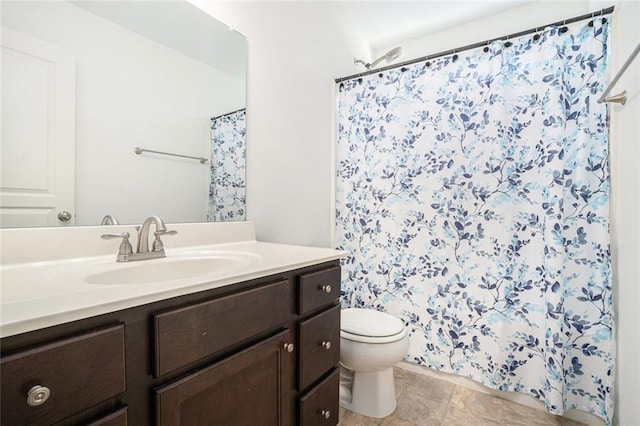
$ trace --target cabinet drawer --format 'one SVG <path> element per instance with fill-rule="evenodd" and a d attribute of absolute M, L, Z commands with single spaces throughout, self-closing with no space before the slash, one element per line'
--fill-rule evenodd
<path fill-rule="evenodd" d="M 298 313 L 303 314 L 325 305 L 329 305 L 339 298 L 340 294 L 341 276 L 341 270 L 339 265 L 331 268 L 308 274 L 304 274 L 299 277 L 298 288 L 299 299 L 298 302 Z"/>
<path fill-rule="evenodd" d="M 125 354 L 124 325 L 119 325 L 94 331 L 10 355 L 1 359 L 1 424 L 6 425 L 31 424 L 37 425 L 54 423 L 119 394 L 126 390 L 125 374 Z M 41 405 L 30 406 L 27 401 L 28 393 L 37 386 L 48 389 L 50 393 L 48 398 Z"/>
<path fill-rule="evenodd" d="M 289 302 L 290 292 L 288 280 L 271 284 L 217 299 L 154 315 L 155 351 L 155 375 L 158 376 L 174 370 L 283 324 L 289 317 Z"/>
<path fill-rule="evenodd" d="M 299 359 L 299 390 L 302 391 L 308 386 L 322 375 L 338 364 L 340 352 L 340 306 L 337 305 L 332 308 L 311 318 L 300 323 L 299 344 L 300 348 Z"/>
<path fill-rule="evenodd" d="M 339 416 L 339 369 L 335 369 L 335 371 L 319 384 L 313 388 L 300 399 L 300 414 L 299 425 L 306 426 L 325 426 L 338 424 Z"/>
<path fill-rule="evenodd" d="M 291 333 L 287 330 L 212 365 L 156 390 L 156 424 L 163 426 L 192 426 L 196 425 L 221 426 L 277 426 L 290 424 L 288 400 L 287 396 L 290 386 L 288 379 L 294 355 L 283 348 L 291 339 Z"/>

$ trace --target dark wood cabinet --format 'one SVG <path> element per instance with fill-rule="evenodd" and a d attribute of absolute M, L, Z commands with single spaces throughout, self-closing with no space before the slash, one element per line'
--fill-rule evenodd
<path fill-rule="evenodd" d="M 155 359 L 155 375 L 159 376 L 215 353 L 225 348 L 254 337 L 262 332 L 284 324 L 289 318 L 289 300 L 290 290 L 288 281 L 281 281 L 250 290 L 154 315 Z"/>
<path fill-rule="evenodd" d="M 101 402 L 122 393 L 126 390 L 125 375 L 124 325 L 117 325 L 60 340 L 15 353 L 0 360 L 1 394 L 1 404 L 0 408 L 2 425 L 46 425 L 54 423 Z"/>
<path fill-rule="evenodd" d="M 298 380 L 297 387 L 301 395 L 298 399 L 298 424 L 303 426 L 314 425 L 338 425 L 339 398 L 340 319 L 340 308 L 338 301 L 340 290 L 340 266 L 334 266 L 306 274 L 301 274 L 298 279 L 298 302 L 297 311 L 301 314 L 298 323 Z"/>
<path fill-rule="evenodd" d="M 316 386 L 300 398 L 299 420 L 298 424 L 308 426 L 319 426 L 334 425 L 338 423 L 339 407 L 339 377 L 339 368 L 334 368 L 329 376 Z"/>
<path fill-rule="evenodd" d="M 339 266 L 329 268 L 311 273 L 300 275 L 298 283 L 298 291 L 299 295 L 298 314 L 306 314 L 318 308 L 325 307 L 336 303 L 340 295 L 341 274 L 341 270 Z"/>
<path fill-rule="evenodd" d="M 331 308 L 315 316 L 300 323 L 299 342 L 299 363 L 300 367 L 299 380 L 299 387 L 301 390 L 306 388 L 325 373 L 338 365 L 340 353 L 339 345 L 340 341 L 340 329 L 335 325 L 340 323 L 340 307 L 336 305 Z"/>
<path fill-rule="evenodd" d="M 116 409 L 115 411 L 105 414 L 94 420 L 89 422 L 87 426 L 128 426 L 127 417 L 127 412 L 128 408 L 126 406 Z"/>
<path fill-rule="evenodd" d="M 340 268 L 337 260 L 160 301 L 2 339 L 0 363 L 2 370 L 0 412 L 2 426 L 31 424 L 135 426 L 154 425 L 311 425 L 322 419 L 322 425 L 336 425 L 338 420 L 338 383 L 336 377 L 339 355 L 339 308 Z M 48 401 L 38 406 L 28 406 L 27 394 L 36 386 L 49 388 Z"/>
<path fill-rule="evenodd" d="M 288 380 L 294 354 L 286 350 L 286 346 L 291 342 L 291 334 L 287 331 L 278 334 L 221 361 L 156 390 L 157 425 L 166 426 L 226 426 L 230 425 L 245 426 L 274 426 L 290 424 L 287 397 L 290 387 Z"/>

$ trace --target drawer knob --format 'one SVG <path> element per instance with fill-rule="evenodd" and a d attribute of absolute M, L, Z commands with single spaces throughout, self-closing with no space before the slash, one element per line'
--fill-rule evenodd
<path fill-rule="evenodd" d="M 322 291 L 326 293 L 331 293 L 332 289 L 331 285 L 326 284 L 328 285 L 323 285 L 321 288 Z"/>
<path fill-rule="evenodd" d="M 290 353 L 294 351 L 295 347 L 293 343 L 285 343 L 283 346 L 283 347 L 286 351 Z"/>
<path fill-rule="evenodd" d="M 321 410 L 320 415 L 325 419 L 329 419 L 331 415 L 330 411 L 328 410 Z"/>
<path fill-rule="evenodd" d="M 37 385 L 32 387 L 29 391 L 27 395 L 27 404 L 30 406 L 38 406 L 44 404 L 50 396 L 50 389 L 43 386 Z"/>
<path fill-rule="evenodd" d="M 323 341 L 321 344 L 321 345 L 324 349 L 329 350 L 331 347 L 331 342 L 329 341 Z"/>

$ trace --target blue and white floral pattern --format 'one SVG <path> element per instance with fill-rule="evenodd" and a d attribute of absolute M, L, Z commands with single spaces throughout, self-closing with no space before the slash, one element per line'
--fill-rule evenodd
<path fill-rule="evenodd" d="M 548 27 L 536 37 L 529 36 L 423 62 L 344 82 L 339 86 L 336 203 L 336 247 L 352 253 L 343 263 L 343 307 L 370 307 L 402 317 L 410 332 L 410 348 L 406 360 L 440 370 L 469 377 L 497 390 L 524 392 L 543 401 L 549 411 L 559 415 L 572 408 L 586 410 L 610 422 L 613 408 L 614 347 L 609 230 L 608 126 L 606 105 L 595 103 L 605 85 L 609 24 L 598 17 L 590 26 L 584 21 L 564 27 Z"/>
<path fill-rule="evenodd" d="M 241 221 L 246 219 L 246 192 L 245 183 L 246 161 L 246 110 L 243 109 L 211 120 L 212 135 L 211 156 L 210 166 L 211 176 L 207 217 L 207 221 Z"/>

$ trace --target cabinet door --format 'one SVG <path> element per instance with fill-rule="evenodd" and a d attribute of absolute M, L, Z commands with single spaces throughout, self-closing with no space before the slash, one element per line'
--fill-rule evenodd
<path fill-rule="evenodd" d="M 290 424 L 289 414 L 290 388 L 289 377 L 295 355 L 284 349 L 284 345 L 290 343 L 292 334 L 287 330 L 276 335 L 208 367 L 156 390 L 156 424 L 169 426 L 228 425 L 258 425 L 265 426 Z"/>

